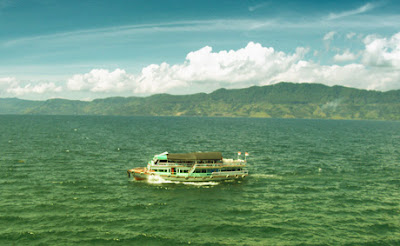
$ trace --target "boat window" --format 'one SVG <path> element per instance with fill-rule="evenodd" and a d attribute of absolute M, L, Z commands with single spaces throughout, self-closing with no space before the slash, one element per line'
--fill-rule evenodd
<path fill-rule="evenodd" d="M 168 169 L 155 169 L 156 172 L 168 172 Z"/>

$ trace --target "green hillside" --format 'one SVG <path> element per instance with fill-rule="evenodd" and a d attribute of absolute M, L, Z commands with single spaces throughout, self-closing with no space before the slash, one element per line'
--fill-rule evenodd
<path fill-rule="evenodd" d="M 202 93 L 190 95 L 176 95 L 160 94 L 142 98 L 138 97 L 132 97 L 126 98 L 118 97 L 94 100 L 90 102 L 55 99 L 44 101 L 31 101 L 15 99 L 0 99 L 0 114 L 33 114 L 56 115 L 121 115 L 125 116 L 142 115 L 165 116 L 213 116 L 236 117 L 259 117 L 292 118 L 346 119 L 400 120 L 400 90 L 384 92 L 362 90 L 338 86 L 331 87 L 320 84 L 308 84 L 280 83 L 269 86 L 255 86 L 243 89 L 220 89 L 209 94 Z"/>

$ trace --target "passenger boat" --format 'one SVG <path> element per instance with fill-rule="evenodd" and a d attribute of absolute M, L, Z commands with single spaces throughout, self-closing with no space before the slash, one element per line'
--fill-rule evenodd
<path fill-rule="evenodd" d="M 136 180 L 147 180 L 153 178 L 161 178 L 167 181 L 198 182 L 242 179 L 248 176 L 248 171 L 246 168 L 247 161 L 239 158 L 235 160 L 222 158 L 222 152 L 205 152 L 183 153 L 171 153 L 165 152 L 154 156 L 152 160 L 148 162 L 147 167 L 139 167 L 128 170 L 128 177 L 132 177 Z"/>

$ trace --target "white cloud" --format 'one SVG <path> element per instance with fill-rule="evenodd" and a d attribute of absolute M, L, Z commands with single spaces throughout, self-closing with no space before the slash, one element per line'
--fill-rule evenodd
<path fill-rule="evenodd" d="M 17 80 L 15 78 L 11 77 L 3 77 L 5 78 L 0 78 L 0 89 L 6 89 L 10 87 L 10 85 L 13 85 L 17 83 Z"/>
<path fill-rule="evenodd" d="M 364 41 L 365 46 L 365 50 L 363 54 L 363 63 L 370 66 L 383 67 L 392 67 L 400 69 L 400 33 L 396 33 L 390 39 L 384 38 L 380 38 L 374 35 L 370 35 L 365 38 Z"/>
<path fill-rule="evenodd" d="M 218 82 L 218 81 L 230 84 L 247 81 L 263 79 L 270 74 L 285 70 L 304 56 L 308 50 L 304 48 L 298 48 L 295 54 L 287 54 L 275 51 L 272 47 L 262 47 L 261 44 L 250 42 L 246 47 L 236 51 L 232 50 L 228 51 L 212 52 L 212 48 L 207 46 L 195 52 L 191 52 L 187 55 L 185 64 L 179 66 L 175 76 L 186 81 L 198 82 L 211 81 Z"/>
<path fill-rule="evenodd" d="M 249 86 L 253 84 L 273 84 L 281 81 L 304 82 L 315 82 L 324 83 L 330 85 L 342 85 L 356 88 L 386 90 L 400 88 L 400 69 L 374 69 L 362 64 L 355 63 L 342 66 L 335 65 L 325 66 L 309 61 L 304 60 L 304 56 L 309 50 L 302 48 L 298 48 L 294 54 L 289 54 L 275 50 L 271 47 L 264 47 L 256 43 L 249 43 L 246 47 L 235 51 L 233 50 L 227 51 L 213 52 L 211 47 L 205 47 L 197 51 L 189 53 L 184 64 L 176 65 L 172 66 L 165 64 L 162 73 L 155 73 L 159 76 L 158 81 L 169 81 L 170 88 L 176 88 L 196 84 L 213 89 L 223 86 L 232 88 Z M 336 61 L 349 61 L 354 60 L 359 56 L 347 50 L 343 54 L 339 54 L 335 57 Z M 400 34 L 391 38 L 389 43 L 396 43 L 395 41 Z M 395 56 L 391 54 L 392 59 L 399 59 L 400 56 Z M 397 51 L 399 46 L 395 46 Z M 155 86 L 151 87 L 154 91 Z"/>
<path fill-rule="evenodd" d="M 333 59 L 335 60 L 333 61 L 342 62 L 352 61 L 356 59 L 357 59 L 357 55 L 356 55 L 352 53 L 348 50 L 346 50 L 341 54 L 336 54 Z"/>
<path fill-rule="evenodd" d="M 333 20 L 350 16 L 361 14 L 371 10 L 377 7 L 377 4 L 367 3 L 366 4 L 356 9 L 342 12 L 340 13 L 332 13 L 326 18 L 329 20 Z"/>
<path fill-rule="evenodd" d="M 367 26 L 372 29 L 386 27 L 398 29 L 400 22 L 400 14 L 385 14 L 384 16 L 380 15 L 357 16 L 357 18 L 351 19 L 337 19 L 331 20 L 322 18 L 317 15 L 300 20 L 296 18 L 274 17 L 257 18 L 229 19 L 187 20 L 158 23 L 158 22 L 133 25 L 125 25 L 88 29 L 82 29 L 74 31 L 58 32 L 42 35 L 20 37 L 15 39 L 3 39 L 0 43 L 0 48 L 31 46 L 37 45 L 46 47 L 52 45 L 56 45 L 69 46 L 73 44 L 77 44 L 81 46 L 83 40 L 91 45 L 96 44 L 103 44 L 107 45 L 111 41 L 119 40 L 119 42 L 130 42 L 133 37 L 144 36 L 162 33 L 173 33 L 177 34 L 191 32 L 203 32 L 244 31 L 256 31 L 262 29 L 276 29 L 290 31 L 294 29 L 304 30 L 305 33 L 311 30 L 324 30 L 327 28 L 335 29 L 350 28 L 364 28 Z M 248 7 L 254 9 L 257 5 Z M 316 26 L 316 22 L 321 24 Z"/>
<path fill-rule="evenodd" d="M 177 65 L 171 66 L 166 63 L 162 63 L 161 65 L 153 64 L 146 67 L 142 69 L 141 73 L 137 80 L 137 87 L 132 92 L 141 94 L 148 93 L 160 93 L 167 92 L 172 89 L 175 89 L 187 87 L 189 81 L 180 78 L 178 74 L 181 69 L 181 65 Z"/>
<path fill-rule="evenodd" d="M 355 82 L 362 82 L 360 81 L 354 81 L 354 74 L 356 73 L 359 75 L 364 74 L 366 71 L 364 66 L 359 64 L 351 64 L 344 66 L 333 65 L 331 66 L 322 66 L 318 64 L 312 62 L 306 61 L 300 61 L 285 72 L 278 74 L 273 78 L 271 80 L 273 83 L 281 81 L 302 82 L 315 82 L 322 83 L 330 85 L 341 85 L 357 87 L 362 87 Z"/>
<path fill-rule="evenodd" d="M 250 42 L 246 47 L 235 51 L 233 50 L 228 51 L 212 52 L 212 48 L 207 46 L 197 51 L 191 52 L 187 55 L 186 60 L 183 64 L 171 66 L 164 64 L 165 69 L 162 70 L 163 78 L 158 77 L 156 81 L 163 81 L 163 91 L 167 91 L 170 87 L 181 86 L 199 85 L 214 89 L 221 87 L 236 87 L 243 84 L 247 85 L 261 81 L 285 70 L 302 58 L 308 50 L 304 48 L 298 48 L 295 54 L 287 54 L 275 51 L 272 47 L 266 48 L 257 43 Z M 149 78 L 143 71 L 141 76 L 149 81 L 149 79 L 154 77 L 153 72 Z M 140 91 L 145 93 L 145 90 Z"/>
<path fill-rule="evenodd" d="M 356 34 L 357 33 L 351 32 L 347 34 L 346 35 L 347 40 L 348 39 L 352 39 Z"/>
<path fill-rule="evenodd" d="M 208 20 L 196 20 L 178 21 L 158 23 L 152 23 L 133 25 L 124 25 L 101 28 L 85 29 L 74 31 L 62 32 L 33 36 L 28 36 L 4 41 L 0 42 L 0 46 L 8 47 L 37 44 L 68 44 L 72 42 L 81 44 L 83 40 L 89 40 L 98 42 L 118 39 L 123 40 L 129 37 L 140 35 L 145 35 L 164 32 L 170 33 L 191 32 L 224 31 L 224 30 L 233 31 L 244 31 L 253 30 L 265 27 L 275 27 L 286 26 L 292 28 L 294 24 L 290 23 L 283 23 L 274 19 L 261 19 L 257 20 L 253 19 L 212 19 Z"/>
<path fill-rule="evenodd" d="M 19 96 L 23 96 L 29 94 L 40 94 L 60 92 L 62 91 L 62 87 L 61 86 L 57 86 L 53 83 L 37 83 L 39 84 L 30 83 L 24 84 L 14 78 L 6 77 L 8 78 L 0 78 L 0 94 L 6 95 Z"/>
<path fill-rule="evenodd" d="M 340 85 L 364 89 L 384 90 L 397 89 L 400 87 L 400 70 L 390 70 L 368 69 L 367 67 L 361 64 L 351 64 L 343 66 L 334 65 L 330 66 L 323 66 L 310 62 L 304 61 L 300 61 L 285 72 L 277 75 L 276 77 L 270 79 L 271 83 L 282 81 L 301 82 L 313 82 L 326 84 L 331 86 L 336 85 Z"/>
<path fill-rule="evenodd" d="M 61 92 L 63 87 L 57 86 L 53 83 L 41 83 L 36 85 L 32 85 L 30 82 L 28 85 L 22 86 L 13 87 L 8 89 L 7 92 L 14 95 L 18 96 L 22 96 L 28 94 L 42 94 L 46 93 Z"/>
<path fill-rule="evenodd" d="M 51 82 L 49 83 L 42 82 L 38 83 L 30 82 L 22 82 L 13 77 L 5 77 L 0 79 L 0 95 L 8 97 L 11 96 L 24 97 L 27 95 L 37 94 L 35 95 L 51 94 L 58 93 L 62 92 L 62 86 L 58 86 Z"/>
<path fill-rule="evenodd" d="M 103 92 L 121 92 L 128 89 L 133 88 L 135 80 L 133 75 L 127 74 L 125 70 L 119 69 L 115 69 L 114 71 L 110 72 L 104 69 L 92 69 L 89 73 L 83 74 L 77 74 L 75 75 L 67 81 L 67 89 L 74 91 L 80 91 Z"/>
<path fill-rule="evenodd" d="M 266 2 L 258 4 L 251 6 L 249 6 L 248 9 L 251 13 L 252 12 L 256 10 L 264 7 L 270 4 L 268 3 L 270 2 Z"/>
<path fill-rule="evenodd" d="M 264 47 L 260 44 L 251 42 L 241 49 L 216 51 L 207 46 L 187 54 L 186 59 L 182 63 L 174 64 L 163 63 L 146 66 L 137 74 L 133 75 L 122 69 L 117 69 L 113 71 L 102 69 L 94 69 L 84 74 L 76 74 L 66 81 L 65 88 L 71 93 L 82 95 L 81 98 L 112 95 L 132 95 L 162 93 L 183 94 L 201 92 L 210 92 L 221 87 L 230 88 L 240 88 L 255 85 L 267 85 L 283 81 L 298 82 L 316 82 L 331 85 L 339 85 L 367 89 L 387 90 L 400 88 L 400 32 L 388 38 L 382 38 L 375 36 L 368 36 L 364 39 L 365 49 L 356 55 L 348 50 L 334 57 L 335 61 L 353 61 L 361 55 L 363 63 L 355 63 L 342 66 L 336 65 L 322 65 L 304 58 L 309 49 L 298 47 L 294 53 L 287 53 L 278 51 L 271 47 Z M 12 77 L 0 78 L 0 95 L 7 94 L 21 96 L 29 94 L 36 94 L 67 93 L 61 86 L 57 86 L 53 83 L 22 83 Z"/>
<path fill-rule="evenodd" d="M 336 32 L 335 31 L 331 31 L 327 33 L 326 33 L 323 38 L 324 43 L 326 50 L 329 50 L 330 48 L 330 44 L 331 42 L 334 38 L 336 34 Z"/>
<path fill-rule="evenodd" d="M 326 33 L 323 38 L 324 41 L 328 41 L 333 39 L 336 34 L 336 33 L 335 31 L 331 31 L 327 33 Z"/>
<path fill-rule="evenodd" d="M 264 47 L 258 43 L 249 42 L 246 47 L 236 50 L 213 52 L 212 48 L 207 46 L 187 54 L 186 59 L 183 63 L 172 65 L 165 63 L 159 64 L 152 64 L 142 69 L 141 73 L 136 76 L 128 74 L 123 70 L 118 69 L 112 72 L 105 70 L 92 70 L 89 74 L 76 75 L 68 81 L 68 88 L 72 90 L 85 90 L 95 92 L 116 92 L 124 90 L 129 90 L 135 94 L 171 93 L 176 94 L 187 92 L 211 91 L 221 87 L 232 88 L 245 87 L 257 84 L 264 85 L 276 83 L 281 81 L 302 82 L 316 82 L 331 85 L 341 85 L 359 88 L 385 90 L 399 88 L 400 74 L 399 69 L 378 69 L 370 68 L 364 64 L 350 64 L 343 66 L 336 65 L 324 66 L 310 61 L 304 60 L 304 56 L 309 50 L 301 47 L 297 48 L 295 53 L 291 54 L 278 51 L 271 47 Z M 335 61 L 349 61 L 354 60 L 359 56 L 347 50 L 334 57 Z M 368 44 L 383 40 L 371 37 L 366 42 L 366 49 L 365 54 L 369 54 Z M 388 44 L 395 44 L 398 36 L 397 34 L 385 42 Z M 397 61 L 392 50 L 390 57 L 393 64 Z M 378 47 L 386 47 L 382 45 Z"/>
<path fill-rule="evenodd" d="M 308 50 L 304 48 L 297 48 L 295 54 L 286 54 L 283 52 L 278 52 L 271 48 L 262 47 L 261 44 L 250 42 L 246 47 L 235 51 L 233 50 L 227 51 L 213 52 L 211 47 L 207 46 L 201 49 L 188 54 L 183 64 L 170 65 L 166 63 L 158 64 L 152 64 L 142 69 L 141 73 L 137 76 L 126 73 L 125 70 L 117 69 L 113 71 L 95 69 L 85 74 L 78 74 L 69 79 L 66 86 L 73 91 L 110 92 L 118 92 L 129 90 L 137 94 L 141 94 L 171 92 L 175 92 L 191 86 L 205 90 L 216 89 L 222 86 L 230 87 L 262 81 L 276 73 L 282 72 L 301 59 Z"/>

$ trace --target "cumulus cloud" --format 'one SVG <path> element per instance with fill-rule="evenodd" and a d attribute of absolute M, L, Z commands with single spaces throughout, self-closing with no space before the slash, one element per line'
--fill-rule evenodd
<path fill-rule="evenodd" d="M 12 77 L 3 77 L 5 78 L 0 78 L 0 89 L 6 89 L 10 87 L 11 85 L 15 85 L 17 82 L 18 81 L 14 78 Z"/>
<path fill-rule="evenodd" d="M 15 95 L 19 96 L 29 94 L 74 93 L 90 97 L 114 95 L 137 95 L 161 93 L 183 94 L 201 92 L 210 92 L 221 87 L 230 88 L 241 88 L 253 85 L 268 85 L 283 81 L 298 82 L 315 82 L 330 85 L 340 85 L 365 89 L 387 90 L 400 88 L 400 32 L 388 38 L 373 36 L 368 36 L 364 39 L 365 49 L 355 54 L 347 50 L 334 56 L 334 60 L 338 62 L 352 61 L 354 63 L 343 65 L 323 65 L 305 58 L 310 49 L 299 47 L 292 54 L 276 50 L 272 47 L 265 47 L 258 43 L 250 42 L 243 48 L 232 50 L 213 51 L 212 47 L 206 46 L 198 50 L 189 52 L 182 63 L 174 64 L 165 63 L 148 65 L 137 74 L 131 74 L 122 69 L 109 70 L 103 69 L 94 69 L 84 74 L 76 74 L 66 80 L 66 84 L 62 87 L 51 83 L 23 83 L 12 77 L 0 78 L 0 95 Z M 361 55 L 361 63 L 354 62 Z M 331 39 L 333 34 L 327 39 Z"/>
<path fill-rule="evenodd" d="M 186 80 L 180 76 L 180 73 L 184 75 L 186 73 L 182 67 L 186 65 L 175 65 L 171 66 L 165 62 L 160 65 L 152 64 L 142 69 L 141 73 L 137 80 L 137 86 L 134 90 L 135 93 L 154 93 L 167 92 L 172 89 L 188 87 L 190 79 Z"/>
<path fill-rule="evenodd" d="M 336 65 L 326 66 L 307 61 L 300 61 L 293 65 L 290 69 L 283 73 L 277 75 L 270 79 L 271 83 L 282 81 L 301 82 L 313 82 L 326 84 L 331 86 L 336 85 L 340 85 L 364 89 L 375 90 L 383 90 L 398 89 L 400 86 L 400 69 L 383 69 L 369 68 L 362 64 L 350 64 L 343 66 Z"/>
<path fill-rule="evenodd" d="M 233 84 L 241 82 L 247 82 L 256 80 L 260 81 L 275 74 L 287 70 L 293 64 L 300 60 L 309 50 L 305 48 L 299 47 L 294 54 L 287 54 L 283 52 L 276 51 L 271 47 L 263 47 L 262 44 L 250 42 L 246 47 L 235 51 L 233 50 L 228 51 L 212 52 L 212 48 L 207 46 L 197 51 L 189 53 L 186 58 L 186 62 L 182 65 L 175 67 L 175 77 L 185 81 L 197 82 L 201 83 L 208 82 L 222 82 L 226 84 Z"/>
<path fill-rule="evenodd" d="M 59 92 L 63 91 L 61 86 L 57 86 L 53 83 L 41 83 L 37 84 L 27 83 L 29 84 L 23 86 L 15 84 L 15 85 L 7 89 L 7 93 L 18 96 L 22 96 L 28 94 L 39 94 L 50 93 Z"/>
<path fill-rule="evenodd" d="M 383 67 L 394 67 L 400 69 L 400 33 L 398 33 L 389 38 L 390 39 L 377 37 L 376 35 L 371 35 L 367 36 L 364 40 L 365 48 L 363 55 L 363 63 L 370 66 Z"/>
<path fill-rule="evenodd" d="M 275 77 L 271 78 L 271 82 L 275 83 L 280 81 L 303 82 L 316 82 L 323 83 L 329 85 L 341 85 L 362 88 L 364 82 L 367 82 L 363 80 L 360 81 L 360 77 L 364 79 L 368 73 L 363 65 L 357 64 L 351 64 L 344 66 L 333 65 L 331 66 L 324 66 L 308 61 L 299 61 L 299 62 L 290 67 L 287 71 L 276 75 Z"/>
<path fill-rule="evenodd" d="M 348 50 L 346 50 L 341 54 L 336 54 L 333 59 L 335 60 L 333 61 L 342 62 L 352 61 L 356 59 L 357 59 L 357 55 L 356 55 L 352 53 Z"/>
<path fill-rule="evenodd" d="M 135 80 L 133 75 L 127 74 L 125 70 L 121 69 L 116 69 L 111 72 L 105 69 L 92 69 L 89 73 L 83 74 L 77 74 L 75 75 L 67 81 L 67 88 L 72 91 L 80 91 L 103 92 L 121 92 L 125 90 L 130 89 L 134 87 Z"/>
<path fill-rule="evenodd" d="M 22 96 L 34 94 L 40 95 L 38 94 L 53 93 L 57 93 L 62 91 L 62 87 L 58 86 L 51 82 L 49 83 L 34 83 L 32 82 L 24 83 L 12 77 L 6 77 L 4 78 L 0 78 L 0 95 L 5 96 Z"/>
<path fill-rule="evenodd" d="M 100 92 L 104 93 L 129 91 L 133 94 L 142 94 L 167 93 L 179 94 L 184 92 L 211 91 L 221 87 L 231 88 L 244 87 L 254 85 L 264 85 L 276 83 L 281 81 L 302 82 L 317 82 L 332 85 L 341 85 L 360 88 L 385 90 L 399 88 L 400 74 L 399 69 L 388 69 L 384 70 L 371 67 L 380 64 L 389 64 L 394 67 L 399 65 L 399 33 L 388 39 L 370 36 L 365 39 L 366 48 L 362 55 L 364 63 L 360 64 L 354 63 L 343 66 L 335 65 L 322 65 L 304 59 L 305 55 L 310 49 L 299 47 L 293 54 L 277 51 L 271 47 L 263 47 L 260 43 L 249 42 L 246 47 L 236 50 L 214 52 L 212 47 L 206 46 L 196 51 L 188 53 L 183 63 L 171 65 L 167 63 L 152 64 L 143 68 L 139 74 L 133 75 L 121 69 L 110 71 L 102 69 L 95 69 L 85 74 L 77 74 L 68 80 L 67 86 L 68 90 L 79 91 Z M 346 50 L 341 54 L 334 55 L 334 60 L 338 62 L 355 61 L 360 56 Z M 326 39 L 331 40 L 336 32 L 329 32 Z"/>
<path fill-rule="evenodd" d="M 183 64 L 170 65 L 166 63 L 159 64 L 152 64 L 142 69 L 141 73 L 137 76 L 126 73 L 125 70 L 117 69 L 111 72 L 107 70 L 95 69 L 85 74 L 77 74 L 68 80 L 67 84 L 68 90 L 79 91 L 104 92 L 119 92 L 128 90 L 138 94 L 170 92 L 175 92 L 177 88 L 183 88 L 192 86 L 197 87 L 216 89 L 222 86 L 227 87 L 234 87 L 240 84 L 244 85 L 261 81 L 263 81 L 277 73 L 281 73 L 298 61 L 308 52 L 308 49 L 299 47 L 294 54 L 287 54 L 283 52 L 276 51 L 271 47 L 263 47 L 261 44 L 250 42 L 245 48 L 227 51 L 213 52 L 211 47 L 207 46 L 188 54 Z"/>
<path fill-rule="evenodd" d="M 0 78 L 0 95 L 5 96 L 17 96 L 19 97 L 27 95 L 36 94 L 38 95 L 48 93 L 57 93 L 62 91 L 62 86 L 58 86 L 51 82 L 47 83 L 41 82 L 42 83 L 26 82 L 22 82 L 13 77 L 6 77 L 4 78 Z"/>

